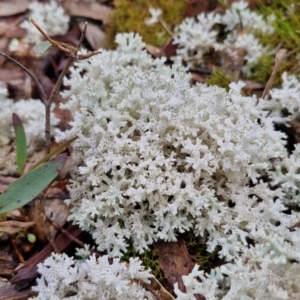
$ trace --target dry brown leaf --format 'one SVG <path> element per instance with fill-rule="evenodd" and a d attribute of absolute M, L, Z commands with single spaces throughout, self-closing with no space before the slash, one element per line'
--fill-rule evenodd
<path fill-rule="evenodd" d="M 0 1 L 0 17 L 5 17 L 14 15 L 19 14 L 24 12 L 28 9 L 29 1 L 30 0 L 21 0 L 23 1 L 17 0 L 7 0 L 5 1 Z"/>
<path fill-rule="evenodd" d="M 2 35 L 6 33 L 11 26 L 9 23 L 1 21 L 0 24 L 0 35 Z"/>
<path fill-rule="evenodd" d="M 7 176 L 0 176 L 0 193 L 3 193 L 11 183 L 12 183 L 18 178 Z"/>
<path fill-rule="evenodd" d="M 3 233 L 0 238 L 1 245 L 0 258 L 0 277 L 2 277 L 11 276 L 13 273 L 18 264 L 18 260 L 17 258 L 10 242 L 10 235 L 6 233 Z M 1 293 L 0 291 L 0 295 L 2 295 Z"/>
<path fill-rule="evenodd" d="M 192 79 L 196 82 L 205 83 L 206 79 L 205 77 L 193 72 L 189 73 L 192 75 Z"/>
<path fill-rule="evenodd" d="M 112 13 L 112 9 L 107 6 L 94 2 L 76 1 L 72 1 L 64 0 L 62 4 L 67 13 L 71 16 L 83 17 L 101 21 L 104 23 L 108 22 Z"/>
<path fill-rule="evenodd" d="M 8 45 L 8 41 L 9 42 L 7 38 L 1 38 L 0 41 L 0 51 L 3 52 L 4 52 Z M 4 59 L 6 58 L 2 57 L 1 58 L 2 63 L 1 64 L 6 60 Z"/>
<path fill-rule="evenodd" d="M 47 216 L 51 218 L 57 224 L 62 227 L 65 223 L 69 214 L 69 207 L 60 199 L 47 199 L 43 202 L 36 200 L 34 201 L 30 211 L 30 216 L 35 222 L 34 231 L 37 237 L 41 241 L 46 241 L 50 238 L 54 238 L 57 233 L 57 229 L 56 229 L 45 220 L 43 213 L 45 212 Z"/>
<path fill-rule="evenodd" d="M 162 270 L 167 283 L 166 283 L 165 287 L 171 294 L 173 291 L 175 283 L 178 283 L 178 287 L 182 292 L 186 292 L 182 277 L 183 275 L 187 275 L 193 270 L 194 264 L 189 256 L 186 248 L 185 243 L 182 237 L 180 237 L 177 242 L 168 242 L 160 241 L 153 244 L 156 251 L 157 249 L 159 263 Z M 205 296 L 199 295 L 195 295 L 195 298 L 199 300 L 205 300 Z"/>
<path fill-rule="evenodd" d="M 20 81 L 20 82 L 25 80 L 26 76 L 23 71 L 16 69 L 3 69 L 2 67 L 0 74 L 0 81 L 7 84 L 12 82 L 12 83 Z M 23 84 L 22 82 L 21 84 Z"/>
<path fill-rule="evenodd" d="M 300 143 L 300 122 L 297 120 L 293 120 L 289 122 L 294 132 L 294 137 L 297 143 Z"/>
<path fill-rule="evenodd" d="M 23 222 L 15 221 L 11 220 L 11 221 L 0 222 L 0 231 L 5 232 L 11 235 L 12 235 L 19 232 L 23 230 L 27 230 L 30 227 L 34 225 L 34 222 Z"/>
<path fill-rule="evenodd" d="M 264 84 L 259 83 L 251 81 L 252 80 L 244 80 L 245 86 L 244 88 L 247 90 L 252 90 L 250 91 L 259 90 L 263 90 L 264 88 Z"/>
<path fill-rule="evenodd" d="M 31 78 L 26 73 L 22 74 L 24 75 L 23 78 L 15 79 L 8 82 L 7 85 L 9 92 L 9 97 L 15 99 L 30 99 L 31 97 L 31 93 L 32 89 L 31 84 Z M 12 72 L 14 71 L 12 70 L 11 70 Z"/>
<path fill-rule="evenodd" d="M 160 56 L 161 50 L 161 49 L 152 45 L 148 44 L 146 44 L 146 49 L 150 55 L 151 55 L 156 58 Z"/>
<path fill-rule="evenodd" d="M 173 39 L 170 39 L 162 46 L 161 51 L 161 56 L 167 57 L 167 59 L 169 59 L 174 56 L 176 56 L 177 46 L 178 45 L 173 44 Z"/>
<path fill-rule="evenodd" d="M 103 31 L 102 31 L 100 27 L 94 24 L 89 23 L 88 26 L 86 34 L 86 38 L 93 50 L 97 50 L 104 45 L 105 35 Z M 85 25 L 84 22 L 80 22 L 79 25 L 80 29 L 83 31 Z"/>
<path fill-rule="evenodd" d="M 31 288 L 29 288 L 21 290 L 17 290 L 15 286 L 8 284 L 9 285 L 5 285 L 0 288 L 0 300 L 24 300 L 37 295 L 37 292 L 31 290 Z"/>
<path fill-rule="evenodd" d="M 187 3 L 187 13 L 186 11 L 187 16 L 191 17 L 196 16 L 201 13 L 207 13 L 213 10 L 217 7 L 218 3 L 218 0 L 188 0 Z"/>

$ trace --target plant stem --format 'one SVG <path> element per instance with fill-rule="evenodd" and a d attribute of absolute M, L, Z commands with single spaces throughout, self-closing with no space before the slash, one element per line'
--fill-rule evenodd
<path fill-rule="evenodd" d="M 280 49 L 276 54 L 274 67 L 270 77 L 266 85 L 262 95 L 261 98 L 263 99 L 269 92 L 272 87 L 274 81 L 280 65 L 281 63 L 286 57 L 287 50 L 285 49 Z M 260 98 L 258 98 L 256 103 L 255 106 L 257 106 Z"/>
<path fill-rule="evenodd" d="M 44 90 L 42 86 L 35 76 L 24 66 L 14 59 L 8 55 L 4 53 L 0 52 L 0 55 L 11 61 L 17 65 L 22 69 L 36 82 L 37 86 L 38 89 L 40 93 L 41 99 L 45 105 L 46 101 L 47 103 L 47 97 Z"/>
<path fill-rule="evenodd" d="M 59 91 L 60 88 L 63 82 L 63 79 L 70 67 L 76 60 L 77 51 L 74 51 L 72 56 L 68 59 L 66 64 L 63 69 L 51 93 L 49 98 L 46 102 L 45 104 L 46 108 L 45 129 L 46 142 L 47 154 L 51 153 L 50 152 L 51 140 L 50 124 L 51 124 L 50 112 L 50 108 L 53 101 Z M 85 26 L 80 38 L 77 48 L 79 49 L 82 43 L 86 33 L 88 23 L 86 22 L 85 21 Z"/>
<path fill-rule="evenodd" d="M 77 50 L 75 50 L 69 58 L 56 83 L 51 92 L 51 93 L 48 99 L 42 86 L 35 76 L 24 66 L 14 59 L 8 55 L 4 53 L 0 52 L 0 55 L 11 61 L 17 65 L 21 68 L 36 82 L 38 90 L 39 90 L 41 98 L 45 106 L 45 137 L 46 143 L 45 141 L 46 153 L 48 154 L 50 153 L 51 143 L 51 105 L 61 86 L 64 77 L 68 71 L 70 67 L 77 59 Z M 88 23 L 86 21 L 85 24 L 84 31 L 83 29 L 77 48 L 79 49 L 81 45 L 86 34 L 87 27 Z M 38 25 L 34 24 L 36 26 Z"/>

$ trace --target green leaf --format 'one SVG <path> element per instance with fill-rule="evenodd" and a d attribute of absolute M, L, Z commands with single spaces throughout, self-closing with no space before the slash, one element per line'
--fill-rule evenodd
<path fill-rule="evenodd" d="M 9 211 L 15 209 L 19 208 L 33 200 L 36 197 L 52 182 L 65 165 L 67 158 L 67 154 L 63 153 L 37 168 L 26 174 L 18 179 L 8 187 L 0 197 L 0 213 L 4 213 Z"/>
<path fill-rule="evenodd" d="M 48 41 L 43 41 L 45 42 L 41 42 L 37 44 L 33 47 L 33 50 L 38 54 L 42 54 L 48 51 L 52 46 L 52 44 Z"/>
<path fill-rule="evenodd" d="M 54 156 L 61 153 L 62 152 L 76 139 L 77 139 L 77 136 L 67 141 L 60 146 L 58 148 L 51 152 L 42 159 L 36 163 L 33 167 L 31 167 L 29 171 L 30 171 L 36 168 L 47 161 Z"/>
<path fill-rule="evenodd" d="M 12 115 L 12 120 L 15 132 L 16 140 L 16 150 L 17 148 L 16 158 L 17 170 L 20 175 L 23 171 L 27 160 L 27 147 L 26 136 L 24 128 L 22 121 L 18 115 L 14 113 Z"/>

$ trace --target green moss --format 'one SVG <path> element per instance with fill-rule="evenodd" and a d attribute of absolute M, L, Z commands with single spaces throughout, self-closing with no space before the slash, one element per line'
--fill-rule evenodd
<path fill-rule="evenodd" d="M 266 55 L 265 55 L 260 58 L 256 64 L 249 65 L 250 71 L 251 69 L 251 73 L 250 77 L 253 81 L 261 83 L 267 83 L 271 75 L 273 66 L 274 66 L 275 58 L 274 56 Z M 277 74 L 276 78 L 276 82 L 280 77 L 280 74 Z"/>
<path fill-rule="evenodd" d="M 138 0 L 134 1 L 126 0 L 119 0 L 116 5 L 112 18 L 108 26 L 107 35 L 107 47 L 112 49 L 115 45 L 114 42 L 116 33 L 132 32 L 136 32 L 140 34 L 145 42 L 157 46 L 162 46 L 169 37 L 168 33 L 165 31 L 160 23 L 150 26 L 145 24 L 146 19 L 150 18 L 149 7 L 159 8 L 163 10 L 162 17 L 171 29 L 181 21 L 185 16 L 186 6 L 186 2 L 181 0 Z"/>
<path fill-rule="evenodd" d="M 262 2 L 258 1 L 260 11 L 263 13 L 266 18 L 270 17 L 271 15 L 276 17 L 275 18 L 272 23 L 276 33 L 269 36 L 262 37 L 261 40 L 266 42 L 266 43 L 275 47 L 282 44 L 282 48 L 285 48 L 289 50 L 292 50 L 300 47 L 300 22 L 299 18 L 300 10 L 300 2 L 293 0 L 274 0 L 270 1 L 270 0 L 266 4 L 262 4 Z"/>
<path fill-rule="evenodd" d="M 292 0 L 285 1 L 281 0 L 272 0 L 263 5 L 261 1 L 257 1 L 261 13 L 267 18 L 271 16 L 275 17 L 271 23 L 275 29 L 274 33 L 270 35 L 261 35 L 259 39 L 261 43 L 270 49 L 283 48 L 287 49 L 288 53 L 291 53 L 287 59 L 284 59 L 279 68 L 277 76 L 273 85 L 277 85 L 281 83 L 281 74 L 286 71 L 294 74 L 299 72 L 298 61 L 296 56 L 299 52 L 300 48 L 300 21 L 298 16 L 300 15 L 300 2 Z M 275 59 L 275 54 L 272 56 L 263 56 L 259 61 L 259 62 L 251 67 L 252 71 L 251 79 L 259 82 L 266 83 L 271 75 Z"/>
<path fill-rule="evenodd" d="M 195 264 L 199 265 L 200 269 L 204 271 L 209 273 L 211 269 L 217 266 L 218 265 L 222 264 L 222 262 L 218 257 L 218 252 L 222 249 L 218 246 L 212 253 L 207 251 L 207 247 L 205 243 L 201 242 L 201 240 L 199 237 L 195 237 L 193 233 L 191 232 L 190 232 L 185 235 L 185 239 L 186 247 L 190 257 Z"/>
<path fill-rule="evenodd" d="M 262 56 L 257 63 L 251 66 L 250 67 L 252 73 L 249 78 L 256 82 L 265 83 L 268 81 L 271 75 L 275 61 L 275 56 L 271 56 L 267 55 L 266 56 Z M 293 59 L 284 59 L 281 63 L 280 65 L 274 81 L 272 86 L 280 86 L 282 82 L 281 76 L 283 72 L 296 73 L 297 73 L 298 67 L 298 63 L 295 57 L 291 58 Z M 295 70 L 295 66 L 297 67 Z"/>
<path fill-rule="evenodd" d="M 227 90 L 229 89 L 229 85 L 232 81 L 232 80 L 229 76 L 225 74 L 223 70 L 219 68 L 218 68 L 214 70 L 212 74 L 206 81 L 207 84 L 210 85 L 216 85 L 220 87 L 224 88 Z"/>
<path fill-rule="evenodd" d="M 145 252 L 141 254 L 137 252 L 134 248 L 132 244 L 132 241 L 129 241 L 129 245 L 128 250 L 121 259 L 121 261 L 124 261 L 128 262 L 130 257 L 139 257 L 143 264 L 146 269 L 150 268 L 152 273 L 159 282 L 163 283 L 164 276 L 160 267 L 157 254 L 157 251 L 153 249 L 146 250 Z"/>
<path fill-rule="evenodd" d="M 186 247 L 190 257 L 194 263 L 199 265 L 201 270 L 209 273 L 211 269 L 224 263 L 218 258 L 218 253 L 221 248 L 217 246 L 216 250 L 211 253 L 207 251 L 207 245 L 201 241 L 201 238 L 197 237 L 191 232 L 186 232 L 183 237 L 186 245 Z M 151 247 L 142 254 L 138 253 L 134 248 L 130 240 L 128 250 L 121 259 L 121 261 L 129 262 L 129 257 L 139 257 L 146 269 L 150 267 L 151 272 L 160 283 L 164 284 L 164 276 L 159 263 L 158 258 L 157 251 Z"/>

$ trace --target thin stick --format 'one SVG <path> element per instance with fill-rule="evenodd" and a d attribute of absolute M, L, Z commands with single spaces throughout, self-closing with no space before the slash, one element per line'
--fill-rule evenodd
<path fill-rule="evenodd" d="M 159 18 L 158 19 L 165 31 L 169 34 L 172 39 L 174 36 L 173 32 L 172 32 L 167 24 L 164 20 L 165 19 Z"/>
<path fill-rule="evenodd" d="M 34 75 L 24 66 L 14 59 L 8 55 L 4 53 L 0 52 L 0 55 L 11 61 L 17 65 L 22 69 L 36 82 L 38 90 L 39 90 L 41 97 L 42 100 L 44 104 L 47 102 L 47 97 L 44 90 L 42 86 Z"/>
<path fill-rule="evenodd" d="M 84 243 L 75 237 L 66 230 L 64 229 L 60 226 L 54 221 L 49 217 L 46 215 L 45 215 L 48 222 L 65 235 L 71 240 L 77 244 L 81 247 L 84 248 Z M 89 250 L 91 254 L 95 254 L 98 258 L 100 255 L 100 254 L 92 249 L 90 248 Z"/>
<path fill-rule="evenodd" d="M 286 58 L 287 49 L 280 49 L 276 54 L 275 63 L 270 77 L 266 85 L 262 95 L 261 98 L 264 98 L 268 93 L 272 87 L 274 81 L 280 65 L 284 58 Z M 256 104 L 256 106 L 259 102 L 259 99 L 258 97 Z"/>
<path fill-rule="evenodd" d="M 81 35 L 80 39 L 77 46 L 77 49 L 80 49 L 81 45 L 86 34 L 88 23 L 89 22 L 85 22 L 84 24 L 84 28 Z M 76 53 L 74 54 L 77 54 L 77 50 Z"/>
<path fill-rule="evenodd" d="M 29 18 L 31 22 L 44 37 L 44 38 L 50 42 L 53 47 L 57 47 L 64 52 L 69 51 L 75 51 L 78 50 L 74 47 L 68 44 L 62 42 L 58 42 L 54 40 L 51 39 L 41 28 L 34 20 L 33 18 Z"/>
<path fill-rule="evenodd" d="M 52 41 L 49 37 L 39 26 L 34 20 L 33 18 L 29 18 L 30 21 L 37 29 L 44 37 L 46 39 L 52 44 Z"/>
<path fill-rule="evenodd" d="M 60 88 L 63 82 L 63 79 L 70 67 L 76 60 L 77 51 L 78 50 L 74 51 L 72 56 L 68 59 L 66 64 L 61 73 L 54 87 L 53 88 L 49 98 L 46 102 L 45 106 L 46 106 L 45 130 L 46 141 L 47 153 L 50 153 L 51 140 L 50 123 L 51 122 L 50 117 L 50 108 L 53 101 L 59 91 Z M 79 49 L 81 45 L 86 34 L 87 27 L 88 23 L 86 22 L 85 21 L 85 26 L 80 38 L 77 48 Z"/>

